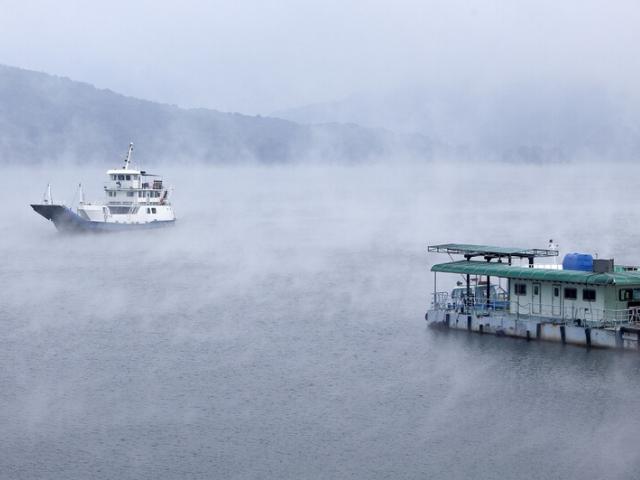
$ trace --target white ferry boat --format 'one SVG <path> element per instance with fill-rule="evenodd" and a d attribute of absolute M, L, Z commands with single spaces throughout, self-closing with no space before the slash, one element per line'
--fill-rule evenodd
<path fill-rule="evenodd" d="M 176 218 L 169 199 L 169 189 L 165 186 L 161 177 L 131 167 L 131 157 L 134 144 L 130 144 L 122 168 L 107 171 L 107 180 L 104 186 L 107 201 L 103 203 L 84 202 L 81 186 L 79 204 L 76 210 L 66 205 L 53 203 L 50 184 L 42 204 L 31 204 L 34 210 L 48 220 L 51 220 L 59 231 L 90 231 L 99 232 L 163 227 L 174 225 Z"/>
<path fill-rule="evenodd" d="M 524 338 L 528 340 L 541 340 L 592 347 L 640 350 L 640 267 L 615 265 L 613 259 L 595 259 L 589 254 L 570 253 L 565 256 L 562 265 L 534 263 L 536 258 L 558 256 L 558 249 L 527 249 L 465 244 L 444 244 L 428 246 L 428 251 L 448 254 L 452 261 L 433 265 L 431 269 L 434 274 L 434 288 L 431 305 L 425 316 L 428 323 L 436 327 L 481 333 Z M 448 274 L 448 280 L 453 288 L 449 291 L 438 291 L 440 273 Z M 462 255 L 463 260 L 453 261 L 452 255 Z M 514 266 L 514 260 L 525 264 Z"/>

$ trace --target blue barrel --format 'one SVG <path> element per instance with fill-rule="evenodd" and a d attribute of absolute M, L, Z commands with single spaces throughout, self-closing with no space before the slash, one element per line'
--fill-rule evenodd
<path fill-rule="evenodd" d="M 564 256 L 562 265 L 564 270 L 571 270 L 584 271 L 593 272 L 593 259 L 592 255 L 588 254 L 580 253 L 569 253 Z"/>

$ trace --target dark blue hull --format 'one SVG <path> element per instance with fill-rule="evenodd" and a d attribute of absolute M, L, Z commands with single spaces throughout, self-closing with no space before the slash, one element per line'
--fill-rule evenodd
<path fill-rule="evenodd" d="M 156 221 L 145 223 L 113 223 L 89 221 L 79 216 L 69 208 L 62 205 L 40 204 L 31 204 L 32 208 L 38 213 L 48 220 L 52 221 L 57 229 L 62 232 L 104 232 L 125 231 L 160 228 L 174 225 L 176 220 L 164 221 Z"/>

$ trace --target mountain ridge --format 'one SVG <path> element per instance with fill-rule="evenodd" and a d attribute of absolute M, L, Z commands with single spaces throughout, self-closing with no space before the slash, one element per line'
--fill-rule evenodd
<path fill-rule="evenodd" d="M 301 125 L 286 119 L 230 113 L 204 108 L 185 108 L 124 95 L 64 77 L 4 65 L 0 65 L 0 160 L 4 163 L 36 163 L 61 160 L 84 161 L 100 161 L 120 155 L 125 145 L 134 140 L 144 158 L 215 163 L 278 163 L 320 161 L 363 162 L 398 154 L 427 158 L 431 155 L 432 143 L 426 136 L 403 136 L 387 130 L 366 128 L 358 125 L 327 122 L 320 125 Z"/>

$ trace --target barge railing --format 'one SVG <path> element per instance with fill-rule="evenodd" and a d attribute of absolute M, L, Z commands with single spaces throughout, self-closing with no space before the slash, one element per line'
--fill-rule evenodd
<path fill-rule="evenodd" d="M 472 313 L 477 316 L 487 316 L 493 312 L 506 313 L 525 319 L 532 318 L 541 318 L 554 323 L 563 324 L 575 324 L 587 327 L 603 328 L 634 324 L 640 324 L 640 306 L 614 310 L 593 308 L 577 308 L 572 305 L 548 305 L 537 303 L 523 303 L 511 301 L 504 297 L 493 298 L 488 301 L 482 297 L 450 298 L 449 292 L 433 292 L 431 305 L 434 310 L 454 311 L 461 313 Z"/>

